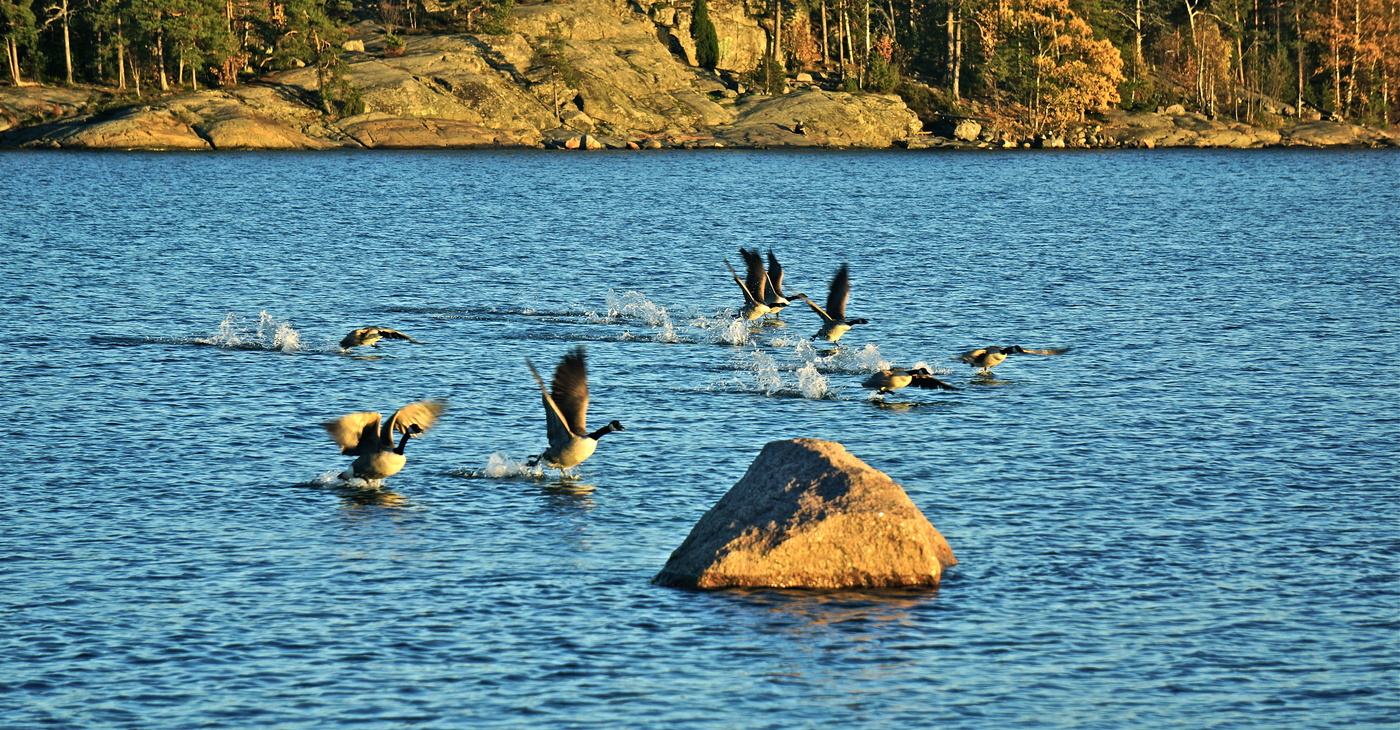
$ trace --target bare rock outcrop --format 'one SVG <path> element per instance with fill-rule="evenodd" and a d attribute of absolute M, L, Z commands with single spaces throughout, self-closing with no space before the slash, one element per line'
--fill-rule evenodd
<path fill-rule="evenodd" d="M 737 106 L 738 113 L 732 127 L 739 128 L 771 125 L 792 130 L 814 144 L 836 147 L 887 148 L 899 140 L 916 136 L 923 127 L 917 115 L 909 109 L 899 97 L 891 95 L 855 94 L 809 89 L 779 96 L 767 97 L 748 97 Z"/>
<path fill-rule="evenodd" d="M 950 547 L 895 481 L 850 454 L 840 443 L 810 439 L 796 439 L 768 443 L 743 476 L 701 519 L 653 581 L 662 585 L 693 588 L 758 587 L 847 588 L 861 587 L 937 586 L 944 568 L 957 564 Z"/>

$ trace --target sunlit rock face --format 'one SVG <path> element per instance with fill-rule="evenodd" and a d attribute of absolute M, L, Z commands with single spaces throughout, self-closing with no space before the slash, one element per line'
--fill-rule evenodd
<path fill-rule="evenodd" d="M 957 564 L 950 546 L 894 480 L 849 453 L 840 443 L 811 439 L 795 439 L 768 443 L 740 480 L 701 519 L 653 581 L 661 585 L 707 589 L 734 587 L 831 588 L 937 586 L 944 568 Z"/>

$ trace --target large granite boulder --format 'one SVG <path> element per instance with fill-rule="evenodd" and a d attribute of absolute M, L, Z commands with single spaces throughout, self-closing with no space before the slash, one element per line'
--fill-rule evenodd
<path fill-rule="evenodd" d="M 897 95 L 857 94 L 809 89 L 778 96 L 753 96 L 742 99 L 733 127 L 772 125 L 785 128 L 795 128 L 799 125 L 805 138 L 820 145 L 835 147 L 888 148 L 898 141 L 916 136 L 922 130 L 922 122 Z"/>
<path fill-rule="evenodd" d="M 768 443 L 743 476 L 701 519 L 653 581 L 666 586 L 709 589 L 729 587 L 836 588 L 918 586 L 938 586 L 943 568 L 956 564 L 951 548 L 893 479 L 853 456 L 839 443 L 809 439 L 796 439 Z"/>

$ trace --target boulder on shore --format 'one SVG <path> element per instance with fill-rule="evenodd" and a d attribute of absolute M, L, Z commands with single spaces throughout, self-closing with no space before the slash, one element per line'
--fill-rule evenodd
<path fill-rule="evenodd" d="M 826 588 L 938 586 L 943 569 L 957 562 L 945 540 L 894 480 L 853 456 L 840 443 L 803 438 L 768 443 L 740 480 L 704 515 L 652 582 L 667 586 L 708 589 L 731 587 Z"/>

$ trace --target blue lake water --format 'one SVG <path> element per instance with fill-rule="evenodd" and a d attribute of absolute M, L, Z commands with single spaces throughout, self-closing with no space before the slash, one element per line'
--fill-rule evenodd
<path fill-rule="evenodd" d="M 8 498 L 0 508 L 0 725 L 7 727 L 942 727 L 1395 727 L 1400 724 L 1400 478 L 1400 156 L 1388 151 L 1170 151 L 952 154 L 809 152 L 626 153 L 0 154 L 0 296 L 7 322 L 0 363 L 8 398 Z M 829 438 L 895 479 L 950 542 L 960 561 L 935 592 L 674 591 L 648 581 L 769 440 Z M 589 348 L 593 425 L 622 420 L 571 482 L 520 465 L 544 446 L 544 415 L 525 357 L 547 371 L 577 342 Z M 854 327 L 835 354 L 808 341 L 820 322 L 801 304 L 753 331 L 733 318 L 742 300 L 724 265 L 743 247 L 773 248 L 787 268 L 787 287 L 823 300 L 830 275 L 850 262 Z M 375 491 L 339 483 L 347 463 L 318 424 L 352 411 L 385 411 L 433 396 L 452 403 L 436 429 L 409 444 L 407 467 Z M 878 402 L 858 385 L 875 368 L 925 363 L 963 391 L 899 391 Z M 1014 356 L 984 379 L 953 358 L 973 346 L 1073 347 L 1063 356 Z M 346 355 L 334 345 L 349 330 L 376 323 L 418 338 Z"/>

